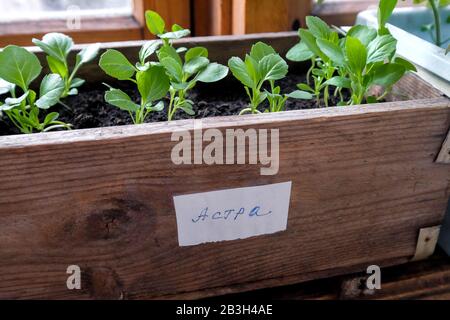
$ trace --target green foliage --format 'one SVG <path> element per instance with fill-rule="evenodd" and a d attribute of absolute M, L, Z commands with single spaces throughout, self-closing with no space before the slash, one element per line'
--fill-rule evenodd
<path fill-rule="evenodd" d="M 9 94 L 9 97 L 0 103 L 0 115 L 5 113 L 13 124 L 23 133 L 43 132 L 61 128 L 69 129 L 71 125 L 58 121 L 59 114 L 55 112 L 47 114 L 43 122 L 39 121 L 40 110 L 46 110 L 58 103 L 64 91 L 64 82 L 61 76 L 55 73 L 47 75 L 43 78 L 40 87 L 39 94 L 32 90 L 30 86 L 35 79 L 40 75 L 42 68 L 39 61 L 36 56 L 25 49 L 17 46 L 8 46 L 0 52 L 0 95 Z M 17 97 L 17 89 L 20 89 L 21 95 Z M 63 54 L 67 51 L 62 51 L 57 54 Z"/>
<path fill-rule="evenodd" d="M 173 25 L 171 31 L 165 31 L 166 25 L 164 20 L 160 15 L 153 11 L 146 11 L 147 25 L 151 33 L 157 36 L 163 40 L 162 47 L 158 49 L 152 46 L 150 51 L 157 53 L 159 65 L 163 67 L 170 83 L 169 89 L 170 97 L 170 101 L 168 109 L 168 120 L 171 121 L 179 109 L 192 116 L 196 114 L 193 110 L 193 102 L 187 98 L 189 91 L 196 86 L 197 82 L 211 83 L 219 81 L 227 76 L 229 71 L 227 67 L 216 63 L 211 63 L 208 57 L 208 50 L 203 47 L 195 47 L 188 50 L 184 48 L 175 49 L 171 41 L 190 35 L 190 31 L 178 25 Z M 148 50 L 141 51 L 143 57 Z M 184 59 L 180 56 L 184 51 Z"/>
<path fill-rule="evenodd" d="M 378 30 L 371 27 L 358 25 L 352 27 L 344 38 L 339 39 L 336 33 L 317 17 L 307 17 L 308 30 L 300 29 L 299 34 L 302 41 L 289 51 L 287 57 L 295 61 L 301 61 L 312 60 L 312 66 L 309 73 L 314 81 L 314 87 L 309 84 L 298 84 L 299 88 L 312 93 L 318 98 L 323 90 L 325 104 L 327 105 L 329 86 L 336 87 L 335 95 L 340 94 L 341 101 L 339 105 L 349 104 L 354 105 L 363 103 L 364 100 L 371 101 L 381 100 L 392 88 L 395 83 L 408 71 L 415 71 L 415 67 L 410 62 L 395 56 L 397 41 L 384 26 L 391 15 L 397 1 L 389 0 L 381 0 L 378 14 L 379 26 Z M 383 87 L 385 92 L 377 98 L 370 96 L 371 88 L 376 85 Z M 342 93 L 343 88 L 351 91 L 351 97 L 349 101 L 344 101 Z"/>
<path fill-rule="evenodd" d="M 329 103 L 329 81 L 339 69 L 334 61 L 339 61 L 343 59 L 343 55 L 337 56 L 335 54 L 340 45 L 339 37 L 337 33 L 330 28 L 324 21 L 317 17 L 307 16 L 306 21 L 308 29 L 300 29 L 299 34 L 301 41 L 289 51 L 286 57 L 290 60 L 297 62 L 311 60 L 311 67 L 307 74 L 307 84 L 299 86 L 300 89 L 310 92 L 316 99 L 320 106 L 320 99 L 322 92 L 323 94 L 326 107 Z M 310 78 L 314 81 L 311 87 Z"/>
<path fill-rule="evenodd" d="M 128 94 L 121 90 L 108 86 L 110 90 L 105 93 L 105 100 L 110 104 L 123 110 L 128 111 L 134 124 L 142 124 L 151 112 L 161 112 L 164 108 L 164 102 L 156 102 L 165 97 L 169 90 L 169 79 L 163 67 L 154 63 L 146 61 L 156 50 L 159 45 L 159 41 L 150 41 L 142 47 L 139 56 L 139 62 L 134 65 L 120 52 L 112 49 L 108 50 L 101 56 L 99 65 L 104 72 L 110 76 L 119 80 L 131 81 L 136 85 L 141 97 L 140 104 L 135 103 Z"/>
<path fill-rule="evenodd" d="M 52 73 L 57 74 L 63 79 L 64 85 L 64 89 L 60 97 L 61 99 L 78 94 L 78 88 L 84 84 L 84 79 L 76 78 L 76 74 L 83 65 L 95 59 L 98 55 L 100 47 L 99 44 L 94 44 L 89 46 L 82 50 L 77 54 L 75 64 L 71 72 L 69 69 L 69 64 L 67 60 L 68 54 L 73 48 L 74 44 L 73 40 L 69 36 L 59 33 L 49 33 L 44 36 L 42 40 L 33 39 L 33 43 L 44 51 L 47 55 L 47 62 Z"/>
<path fill-rule="evenodd" d="M 436 45 L 440 47 L 448 41 L 450 40 L 450 38 L 443 39 L 442 28 L 442 23 L 441 19 L 440 10 L 450 5 L 450 0 L 414 0 L 413 3 L 416 4 L 425 4 L 431 9 L 433 16 L 433 23 L 426 24 L 421 27 L 422 31 L 428 31 L 431 35 L 431 37 Z M 444 23 L 450 23 L 450 17 L 449 15 Z"/>
<path fill-rule="evenodd" d="M 250 54 L 247 54 L 244 61 L 238 57 L 232 57 L 228 64 L 234 76 L 243 84 L 250 99 L 249 107 L 241 111 L 241 114 L 248 113 L 259 113 L 258 106 L 268 98 L 269 104 L 269 109 L 265 112 L 276 112 L 284 110 L 285 103 L 288 98 L 307 99 L 312 98 L 307 92 L 298 91 L 285 95 L 281 94 L 281 88 L 275 85 L 275 81 L 283 79 L 288 74 L 288 66 L 285 60 L 270 46 L 261 42 L 257 42 L 252 48 Z M 263 90 L 263 85 L 269 82 L 271 91 Z"/>

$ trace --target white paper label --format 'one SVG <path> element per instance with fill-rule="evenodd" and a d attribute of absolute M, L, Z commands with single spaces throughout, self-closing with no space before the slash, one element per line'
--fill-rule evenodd
<path fill-rule="evenodd" d="M 242 239 L 266 234 L 270 234 L 286 230 L 287 224 L 292 182 L 274 184 L 254 187 L 241 188 L 179 196 L 175 196 L 174 200 L 177 220 L 179 246 L 190 246 L 204 243 Z"/>

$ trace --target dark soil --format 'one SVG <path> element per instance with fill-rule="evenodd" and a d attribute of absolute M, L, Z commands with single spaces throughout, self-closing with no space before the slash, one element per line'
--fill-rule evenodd
<path fill-rule="evenodd" d="M 104 94 L 107 89 L 103 84 L 87 85 L 81 88 L 79 95 L 67 99 L 63 102 L 70 107 L 70 111 L 57 105 L 50 110 L 54 111 L 59 108 L 60 120 L 73 125 L 74 129 L 80 129 L 115 126 L 133 124 L 128 113 L 106 103 L 104 99 Z M 188 98 L 195 102 L 194 109 L 196 113 L 195 118 L 201 118 L 232 115 L 238 115 L 241 110 L 247 107 L 248 98 L 242 86 L 237 80 L 230 76 L 218 83 L 206 84 L 199 83 L 190 93 Z M 305 74 L 294 73 L 277 83 L 282 89 L 286 93 L 296 90 L 298 83 L 306 82 Z M 312 109 L 318 107 L 316 100 L 301 100 L 289 99 L 286 104 L 286 110 Z M 115 83 L 111 80 L 110 85 L 125 91 L 137 102 L 139 102 L 139 94 L 132 83 Z M 0 121 L 0 135 L 18 134 L 20 132 L 4 117 Z M 158 122 L 167 120 L 167 112 L 150 113 L 146 122 Z M 188 119 L 191 117 L 179 110 L 174 119 Z M 339 100 L 331 98 L 330 105 L 336 105 Z M 261 106 L 261 111 L 267 106 L 267 102 Z M 167 98 L 166 107 L 169 103 Z"/>

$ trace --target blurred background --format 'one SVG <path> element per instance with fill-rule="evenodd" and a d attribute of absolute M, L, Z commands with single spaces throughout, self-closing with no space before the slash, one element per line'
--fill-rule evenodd
<path fill-rule="evenodd" d="M 156 10 L 170 23 L 177 23 L 192 30 L 194 36 L 238 34 L 295 30 L 304 25 L 305 16 L 311 14 L 318 15 L 331 24 L 340 25 L 352 25 L 358 12 L 377 5 L 378 0 L 326 0 L 322 1 L 306 0 L 96 0 L 0 0 L 2 14 L 0 18 L 0 47 L 10 44 L 31 45 L 31 37 L 39 37 L 48 32 L 57 31 L 69 34 L 79 43 L 110 41 L 137 40 L 150 38 L 150 34 L 146 31 L 144 13 L 148 9 Z M 409 5 L 411 1 L 402 1 L 399 5 Z"/>

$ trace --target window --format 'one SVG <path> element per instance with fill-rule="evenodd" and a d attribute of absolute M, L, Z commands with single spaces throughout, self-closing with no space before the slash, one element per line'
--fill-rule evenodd
<path fill-rule="evenodd" d="M 40 37 L 49 32 L 62 32 L 71 36 L 78 43 L 110 41 L 139 40 L 143 38 L 143 19 L 138 19 L 134 8 L 148 0 L 0 0 L 2 13 L 0 17 L 0 48 L 10 44 L 23 45 L 32 45 L 32 37 Z"/>
<path fill-rule="evenodd" d="M 0 23 L 10 23 L 20 21 L 25 21 L 47 19 L 73 19 L 77 16 L 84 17 L 99 17 L 132 16 L 132 0 L 99 0 L 95 1 L 89 0 L 11 0 L 0 0 L 2 3 L 2 14 L 0 17 Z"/>

